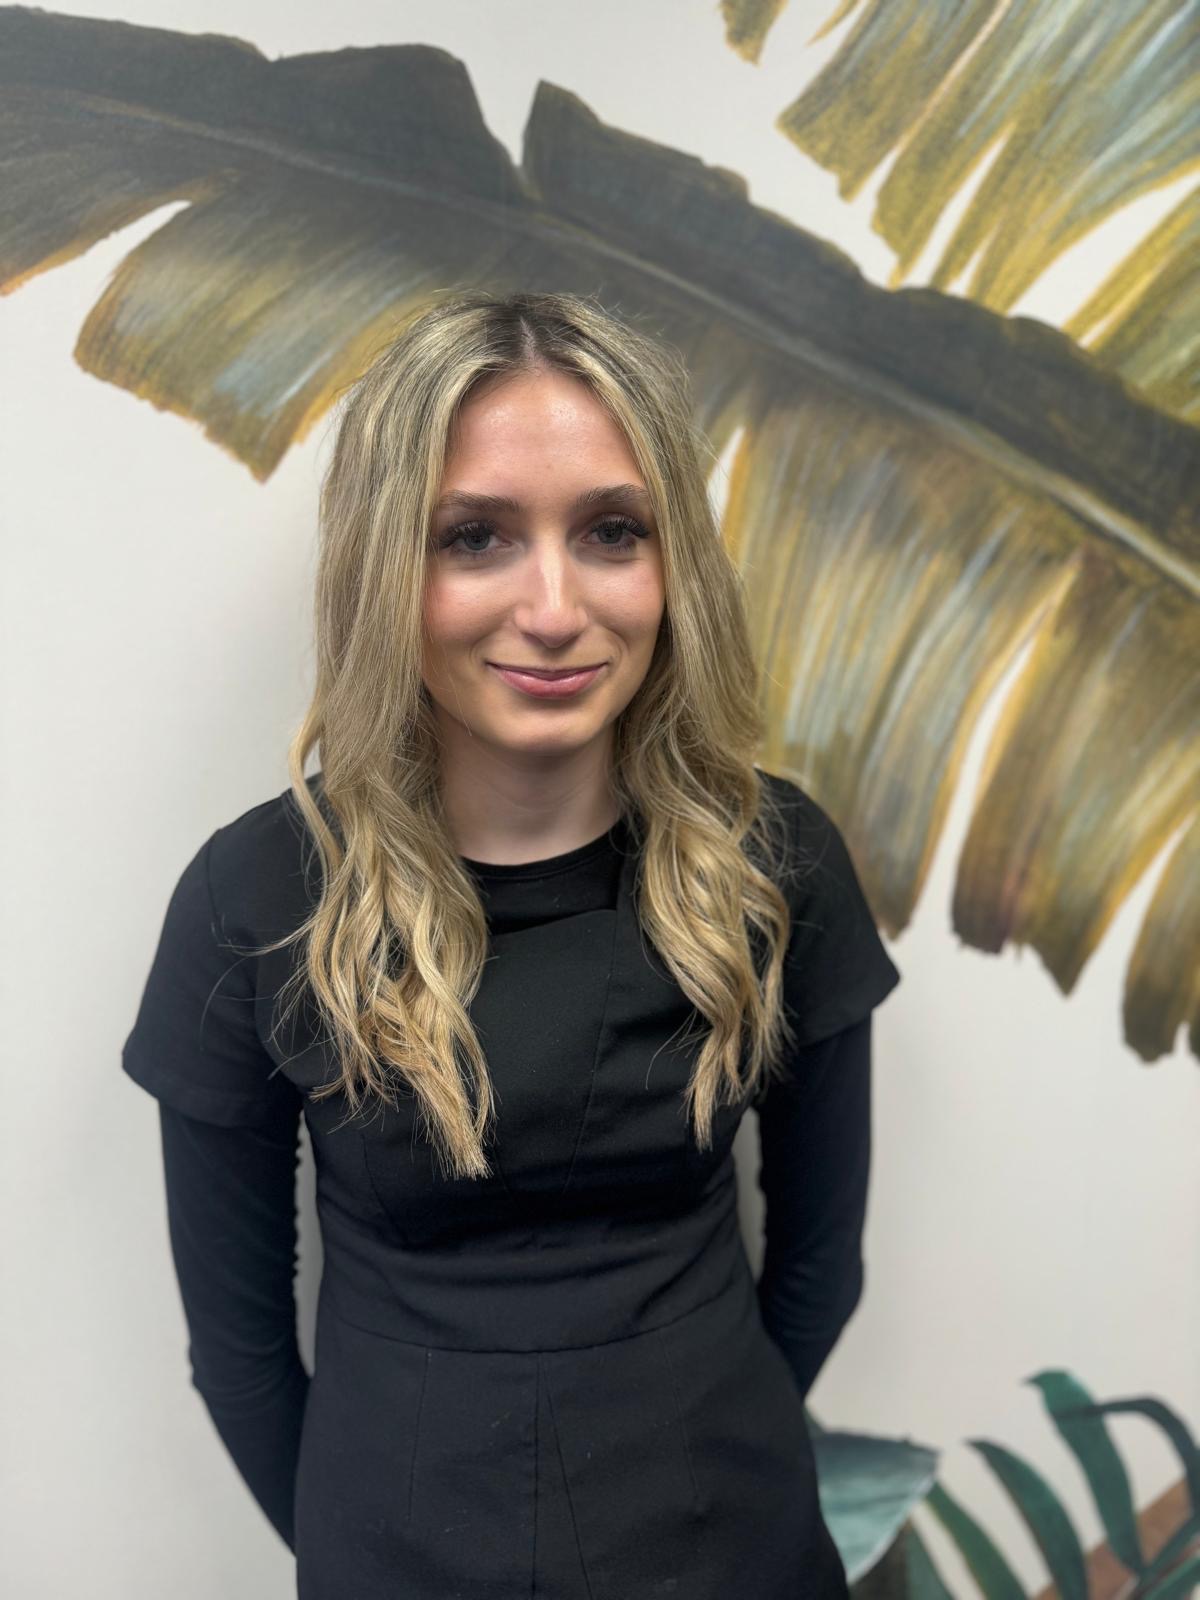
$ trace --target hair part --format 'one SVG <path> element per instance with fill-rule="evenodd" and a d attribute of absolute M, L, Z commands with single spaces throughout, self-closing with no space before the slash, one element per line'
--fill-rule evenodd
<path fill-rule="evenodd" d="M 338 404 L 336 440 L 319 495 L 319 549 L 313 601 L 316 668 L 312 699 L 288 749 L 290 792 L 321 857 L 322 892 L 300 927 L 258 953 L 296 943 L 304 949 L 280 995 L 286 1014 L 308 993 L 335 1048 L 341 1072 L 313 1097 L 344 1091 L 353 1115 L 372 1096 L 393 1104 L 398 1080 L 412 1089 L 422 1130 L 450 1175 L 482 1177 L 492 1172 L 484 1150 L 495 1110 L 487 1064 L 467 1009 L 479 986 L 489 943 L 485 911 L 446 825 L 438 782 L 439 735 L 422 672 L 423 611 L 434 510 L 461 406 L 480 386 L 541 368 L 575 376 L 605 406 L 629 442 L 656 513 L 666 591 L 663 623 L 646 678 L 615 724 L 609 785 L 642 853 L 635 888 L 640 924 L 689 1000 L 709 1023 L 685 1093 L 688 1116 L 699 1148 L 710 1147 L 715 1108 L 753 1095 L 793 1035 L 783 1007 L 782 972 L 790 925 L 788 902 L 778 886 L 783 838 L 779 812 L 754 763 L 763 735 L 757 666 L 750 646 L 741 577 L 722 541 L 706 488 L 712 451 L 693 423 L 687 370 L 677 352 L 620 320 L 593 299 L 562 293 L 498 295 L 475 289 L 440 296 L 402 325 Z M 305 778 L 305 762 L 319 746 L 320 784 Z"/>

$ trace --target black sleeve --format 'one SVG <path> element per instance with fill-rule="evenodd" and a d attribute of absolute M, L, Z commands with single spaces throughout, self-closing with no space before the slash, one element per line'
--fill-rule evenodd
<path fill-rule="evenodd" d="M 783 803 L 790 860 L 785 887 L 793 919 L 784 972 L 785 1002 L 797 1044 L 808 1044 L 842 1030 L 882 1002 L 901 981 L 900 973 L 884 945 L 846 841 L 834 820 L 808 793 L 789 780 L 772 779 Z"/>
<path fill-rule="evenodd" d="M 122 1048 L 123 1072 L 160 1101 L 190 1116 L 223 1126 L 256 1125 L 267 1115 L 272 1102 L 272 1079 L 280 1076 L 256 1029 L 255 961 L 245 950 L 252 942 L 248 931 L 231 924 L 214 903 L 210 880 L 210 858 L 214 844 L 224 830 L 218 829 L 189 860 L 171 893 L 133 1027 Z"/>
<path fill-rule="evenodd" d="M 272 1525 L 294 1551 L 294 1484 L 309 1377 L 298 1352 L 294 1290 L 296 1247 L 295 1181 L 301 1096 L 294 1086 L 280 1077 L 259 1126 L 225 1126 L 189 1116 L 160 1101 L 159 1110 L 171 1248 L 188 1327 L 192 1379 L 237 1470 Z"/>
<path fill-rule="evenodd" d="M 791 1079 L 773 1081 L 758 1102 L 760 1168 L 757 1181 L 765 1200 L 764 1256 L 756 1292 L 764 1328 L 786 1357 L 802 1397 L 806 1396 L 861 1296 L 864 1277 L 861 1249 L 871 1154 L 871 1012 L 847 1028 L 799 1049 Z"/>
<path fill-rule="evenodd" d="M 766 775 L 783 812 L 788 855 L 785 888 L 793 920 L 784 967 L 784 1003 L 794 1034 L 783 1077 L 772 1077 L 754 1099 L 759 1118 L 760 1172 L 757 1180 L 765 1198 L 764 1253 L 757 1294 L 765 1328 L 783 1352 L 805 1397 L 862 1295 L 864 1274 L 861 1250 L 871 1155 L 872 1012 L 901 981 L 901 974 L 883 944 L 846 841 L 832 817 L 798 784 L 775 775 Z"/>

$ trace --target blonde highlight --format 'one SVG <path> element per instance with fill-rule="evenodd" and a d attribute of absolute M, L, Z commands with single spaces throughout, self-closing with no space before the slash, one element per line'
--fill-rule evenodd
<path fill-rule="evenodd" d="M 584 296 L 470 291 L 440 295 L 400 326 L 339 403 L 335 443 L 319 496 L 319 549 L 313 601 L 316 672 L 310 704 L 288 750 L 290 793 L 321 864 L 322 889 L 309 915 L 284 938 L 256 947 L 259 954 L 296 944 L 303 953 L 279 996 L 285 1007 L 275 1026 L 307 995 L 333 1045 L 340 1073 L 313 1097 L 344 1093 L 353 1116 L 373 1097 L 391 1104 L 399 1082 L 407 1085 L 444 1173 L 483 1178 L 492 1172 L 484 1150 L 495 1112 L 487 1064 L 469 1015 L 487 954 L 489 928 L 479 895 L 447 829 L 439 795 L 437 727 L 421 675 L 422 607 L 432 514 L 461 404 L 483 384 L 541 367 L 571 374 L 587 384 L 627 437 L 654 505 L 662 553 L 667 610 L 647 676 L 615 725 L 609 785 L 638 842 L 636 897 L 641 928 L 707 1026 L 686 1091 L 687 1113 L 699 1148 L 709 1148 L 716 1108 L 753 1096 L 793 1039 L 783 1002 L 783 965 L 790 929 L 789 903 L 782 890 L 784 835 L 779 808 L 754 763 L 763 735 L 758 672 L 750 644 L 739 571 L 725 549 L 708 496 L 704 461 L 712 454 L 693 423 L 686 369 L 677 353 Z M 320 747 L 320 785 L 304 776 L 309 756 Z"/>

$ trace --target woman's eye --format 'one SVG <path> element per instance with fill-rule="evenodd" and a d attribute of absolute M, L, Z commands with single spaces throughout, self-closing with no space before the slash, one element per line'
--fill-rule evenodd
<path fill-rule="evenodd" d="M 450 532 L 441 542 L 440 549 L 450 549 L 462 540 L 489 537 L 492 531 L 487 525 L 475 524 L 466 524 Z M 473 557 L 490 553 L 487 549 L 470 549 L 463 547 L 457 554 Z"/>
<path fill-rule="evenodd" d="M 474 521 L 453 527 L 439 542 L 439 548 L 446 550 L 454 549 L 455 556 L 473 560 L 491 556 L 495 550 L 494 546 L 470 547 L 470 541 L 489 539 L 495 532 L 494 525 L 486 521 Z M 593 525 L 591 533 L 604 535 L 621 534 L 621 539 L 613 541 L 603 537 L 598 541 L 601 548 L 625 554 L 633 550 L 638 540 L 648 537 L 648 532 L 642 524 L 632 517 L 621 515 L 608 517 Z"/>

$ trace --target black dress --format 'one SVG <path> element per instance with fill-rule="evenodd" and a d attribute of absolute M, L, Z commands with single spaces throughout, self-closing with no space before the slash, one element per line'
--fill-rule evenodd
<path fill-rule="evenodd" d="M 802 1399 L 862 1289 L 860 1243 L 869 1161 L 869 1012 L 898 984 L 836 826 L 796 784 L 764 774 L 785 801 L 795 841 L 815 864 L 785 885 L 794 912 L 786 995 L 799 1040 L 791 1081 L 758 1098 L 767 1253 L 756 1285 L 741 1241 L 731 1146 L 744 1106 L 718 1110 L 712 1150 L 695 1148 L 680 1099 L 697 1046 L 682 1037 L 697 1017 L 638 926 L 633 896 L 636 856 L 623 823 L 581 849 L 523 867 L 471 864 L 489 912 L 491 954 L 471 1009 L 499 1100 L 491 1180 L 446 1179 L 416 1131 L 411 1098 L 351 1119 L 340 1095 L 314 1102 L 310 1092 L 335 1074 L 331 1050 L 305 1013 L 273 1038 L 274 1001 L 295 953 L 240 958 L 236 949 L 289 931 L 309 907 L 318 869 L 289 791 L 245 813 L 205 841 L 175 886 L 123 1068 L 160 1100 L 173 1249 L 188 1314 L 193 1379 L 244 1478 L 296 1555 L 299 1600 L 626 1599 L 663 1595 L 830 1600 L 847 1592 L 842 1562 L 822 1518 Z M 296 1137 L 302 1111 L 312 1140 L 324 1261 L 311 1381 L 298 1359 L 292 1292 Z"/>

